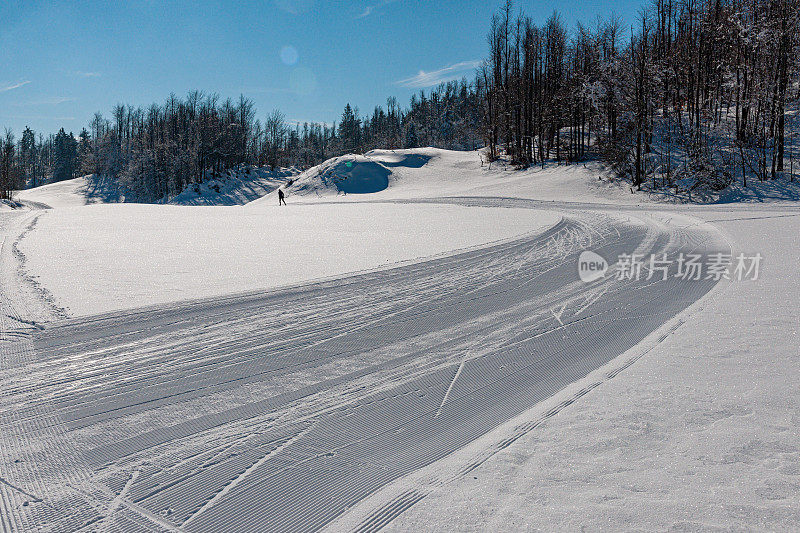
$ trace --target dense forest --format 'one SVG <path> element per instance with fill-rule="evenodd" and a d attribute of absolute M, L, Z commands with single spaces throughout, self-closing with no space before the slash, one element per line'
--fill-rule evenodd
<path fill-rule="evenodd" d="M 481 126 L 491 157 L 499 157 L 499 151 L 522 166 L 549 161 L 576 161 L 593 151 L 639 188 L 650 178 L 654 187 L 667 186 L 688 175 L 697 187 L 724 188 L 739 176 L 745 185 L 749 175 L 763 181 L 786 175 L 786 158 L 793 165 L 793 151 L 787 151 L 787 132 L 797 131 L 800 0 L 656 0 L 625 39 L 621 22 L 613 18 L 589 28 L 580 25 L 570 34 L 555 14 L 540 28 L 523 15 L 513 16 L 511 2 L 492 21 L 488 39 L 490 53 L 477 78 L 477 91 L 481 97 Z"/>
<path fill-rule="evenodd" d="M 8 129 L 0 141 L 0 194 L 9 199 L 12 190 L 93 173 L 111 178 L 141 201 L 156 201 L 178 194 L 188 185 L 245 165 L 307 167 L 343 153 L 361 153 L 376 148 L 409 148 L 425 146 L 464 150 L 485 148 L 487 160 L 503 159 L 518 168 L 599 157 L 636 187 L 669 188 L 688 178 L 692 188 L 722 189 L 738 179 L 746 186 L 748 180 L 794 179 L 800 59 L 800 0 L 655 0 L 629 30 L 616 17 L 569 30 L 556 13 L 539 27 L 509 1 L 492 20 L 488 34 L 488 56 L 472 80 L 453 81 L 413 96 L 405 108 L 394 97 L 365 115 L 347 103 L 338 124 L 289 124 L 277 109 L 260 118 L 251 101 L 243 96 L 236 101 L 197 91 L 143 108 L 118 104 L 107 118 L 98 113 L 77 136 L 62 130 L 46 137 L 26 128 L 18 141 Z"/>

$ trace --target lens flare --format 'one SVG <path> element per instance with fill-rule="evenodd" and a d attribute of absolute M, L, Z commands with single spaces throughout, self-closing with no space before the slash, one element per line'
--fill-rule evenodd
<path fill-rule="evenodd" d="M 297 49 L 292 46 L 288 45 L 281 48 L 280 53 L 280 57 L 282 62 L 287 65 L 295 65 L 299 59 L 299 55 Z"/>

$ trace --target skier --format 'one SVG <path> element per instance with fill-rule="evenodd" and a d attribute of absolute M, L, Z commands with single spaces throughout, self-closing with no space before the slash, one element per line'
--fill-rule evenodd
<path fill-rule="evenodd" d="M 284 192 L 279 188 L 278 191 L 279 205 L 279 207 L 282 203 L 284 206 L 288 204 L 286 204 Z"/>

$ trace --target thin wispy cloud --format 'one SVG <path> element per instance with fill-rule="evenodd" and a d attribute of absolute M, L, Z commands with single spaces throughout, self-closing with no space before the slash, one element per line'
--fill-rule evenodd
<path fill-rule="evenodd" d="M 423 88 L 435 86 L 445 82 L 459 79 L 469 72 L 474 70 L 481 64 L 481 60 L 473 60 L 456 63 L 433 71 L 428 72 L 420 70 L 417 75 L 396 82 L 397 85 L 414 88 Z"/>
<path fill-rule="evenodd" d="M 75 98 L 71 97 L 56 96 L 54 97 L 49 97 L 17 104 L 20 105 L 32 106 L 41 105 L 56 105 L 64 103 L 69 102 L 75 101 Z"/>
<path fill-rule="evenodd" d="M 77 118 L 73 116 L 62 116 L 40 115 L 6 115 L 0 114 L 0 118 L 20 120 L 42 120 L 65 121 L 74 120 Z"/>
<path fill-rule="evenodd" d="M 19 88 L 31 83 L 30 79 L 16 82 L 0 82 L 0 92 L 4 92 Z"/>
<path fill-rule="evenodd" d="M 365 18 L 373 14 L 377 10 L 382 7 L 400 0 L 383 0 L 376 3 L 368 5 L 365 8 L 360 14 L 355 17 L 357 19 Z"/>
<path fill-rule="evenodd" d="M 90 78 L 97 78 L 101 77 L 101 73 L 92 71 L 73 71 L 72 74 L 79 77 Z"/>

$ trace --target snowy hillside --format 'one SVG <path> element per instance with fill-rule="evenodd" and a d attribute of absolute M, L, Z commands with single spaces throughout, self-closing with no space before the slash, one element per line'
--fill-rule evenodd
<path fill-rule="evenodd" d="M 288 197 L 305 202 L 339 196 L 339 200 L 409 199 L 437 196 L 475 195 L 488 196 L 505 195 L 530 199 L 635 205 L 646 203 L 716 203 L 794 201 L 800 199 L 800 182 L 751 180 L 746 188 L 736 182 L 722 191 L 702 195 L 688 192 L 688 187 L 668 190 L 661 188 L 651 190 L 647 183 L 640 192 L 633 190 L 629 181 L 620 178 L 604 164 L 594 161 L 571 164 L 550 163 L 517 171 L 501 160 L 488 164 L 484 151 L 456 151 L 430 148 L 397 150 L 373 150 L 363 155 L 352 154 L 333 158 L 301 173 L 284 189 Z M 259 200 L 265 203 L 277 203 L 276 191 Z"/>
<path fill-rule="evenodd" d="M 163 199 L 158 203 L 176 205 L 241 205 L 257 199 L 273 191 L 299 173 L 295 167 L 272 170 L 267 167 L 250 166 L 224 172 L 216 176 L 210 176 L 202 183 L 190 184 L 183 192 L 175 196 Z M 64 207 L 108 203 L 137 203 L 135 197 L 124 190 L 116 181 L 93 174 L 77 178 L 43 185 L 35 188 L 17 191 L 14 196 L 16 200 L 50 207 Z"/>
<path fill-rule="evenodd" d="M 116 203 L 124 200 L 124 196 L 120 194 L 117 186 L 106 179 L 91 174 L 81 177 L 43 185 L 35 188 L 18 191 L 15 195 L 16 200 L 52 207 L 58 207 L 79 206 L 100 203 Z"/>
<path fill-rule="evenodd" d="M 257 199 L 275 190 L 300 172 L 295 167 L 272 170 L 267 167 L 258 167 L 250 166 L 235 171 L 231 170 L 221 173 L 218 177 L 214 177 L 198 184 L 191 184 L 180 194 L 168 199 L 164 203 L 175 205 L 241 205 Z"/>
<path fill-rule="evenodd" d="M 456 151 L 431 148 L 398 150 L 374 150 L 362 155 L 349 155 L 333 158 L 300 174 L 284 189 L 288 197 L 304 202 L 335 197 L 349 201 L 383 199 L 410 199 L 428 197 L 470 195 L 475 196 L 511 196 L 534 199 L 583 201 L 593 203 L 612 203 L 635 204 L 660 200 L 641 194 L 631 194 L 629 187 L 620 181 L 615 181 L 610 172 L 598 163 L 567 165 L 550 165 L 517 171 L 502 162 L 488 163 L 482 151 Z M 274 192 L 248 205 L 278 204 Z"/>

